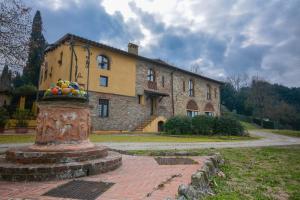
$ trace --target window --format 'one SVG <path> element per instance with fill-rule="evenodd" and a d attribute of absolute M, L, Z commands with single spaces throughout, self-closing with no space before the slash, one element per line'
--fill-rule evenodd
<path fill-rule="evenodd" d="M 105 99 L 99 99 L 99 117 L 100 117 L 104 118 L 109 116 L 109 100 Z"/>
<path fill-rule="evenodd" d="M 207 86 L 207 100 L 211 100 L 211 87 L 208 83 Z"/>
<path fill-rule="evenodd" d="M 63 55 L 63 51 L 61 51 L 60 54 L 60 61 L 59 59 L 58 63 L 61 67 L 62 63 Z"/>
<path fill-rule="evenodd" d="M 147 76 L 147 80 L 150 81 L 154 82 L 155 81 L 155 77 L 154 70 L 150 68 L 148 70 Z"/>
<path fill-rule="evenodd" d="M 216 99 L 217 97 L 217 88 L 214 88 L 214 93 Z"/>
<path fill-rule="evenodd" d="M 50 79 L 52 77 L 53 67 L 51 66 L 49 75 Z"/>
<path fill-rule="evenodd" d="M 194 96 L 194 84 L 193 80 L 189 80 L 189 96 Z"/>
<path fill-rule="evenodd" d="M 187 116 L 189 117 L 193 117 L 198 115 L 198 111 L 187 110 Z"/>
<path fill-rule="evenodd" d="M 100 86 L 102 86 L 107 87 L 108 85 L 108 77 L 104 76 L 100 76 Z"/>
<path fill-rule="evenodd" d="M 162 76 L 162 87 L 165 87 L 165 78 L 166 77 Z"/>
<path fill-rule="evenodd" d="M 109 70 L 109 61 L 108 57 L 107 57 L 103 55 L 99 55 L 98 57 L 97 55 L 97 60 L 98 66 L 99 68 Z"/>
<path fill-rule="evenodd" d="M 183 79 L 183 86 L 182 84 L 183 88 L 183 92 L 185 92 L 185 81 Z"/>
<path fill-rule="evenodd" d="M 214 113 L 212 112 L 206 112 L 204 113 L 208 116 L 214 116 Z"/>

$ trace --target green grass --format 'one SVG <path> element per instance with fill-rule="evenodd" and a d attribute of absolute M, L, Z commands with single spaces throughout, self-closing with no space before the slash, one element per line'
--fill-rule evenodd
<path fill-rule="evenodd" d="M 208 200 L 238 200 L 243 199 L 252 200 L 261 199 L 259 200 L 280 199 L 300 199 L 300 192 L 299 188 L 300 184 L 300 145 L 297 146 L 281 147 L 244 148 L 234 149 L 230 148 L 224 149 L 220 149 L 186 150 L 191 152 L 195 155 L 206 155 L 213 152 L 220 152 L 225 160 L 225 164 L 220 168 L 226 174 L 226 178 L 214 177 L 214 184 L 213 189 L 217 195 L 205 198 Z M 167 152 L 165 151 L 132 151 L 132 153 L 143 155 L 160 155 Z"/>
<path fill-rule="evenodd" d="M 283 135 L 295 137 L 300 137 L 300 131 L 288 130 L 278 130 L 268 129 L 264 129 L 264 131 L 273 133 Z"/>
<path fill-rule="evenodd" d="M 171 136 L 156 134 L 108 134 L 100 135 L 92 134 L 89 139 L 93 142 L 219 142 L 230 141 L 251 140 L 258 139 L 258 137 L 238 136 Z M 0 135 L 0 143 L 23 143 L 34 142 L 35 135 Z"/>
<path fill-rule="evenodd" d="M 27 143 L 34 142 L 35 136 L 36 135 L 30 134 L 25 135 L 15 134 L 11 134 L 9 135 L 0 135 L 0 144 L 11 143 Z"/>

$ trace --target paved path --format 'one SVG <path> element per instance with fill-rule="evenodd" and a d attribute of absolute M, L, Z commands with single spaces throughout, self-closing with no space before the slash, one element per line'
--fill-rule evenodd
<path fill-rule="evenodd" d="M 247 147 L 255 147 L 272 146 L 293 145 L 300 144 L 300 138 L 298 138 L 269 133 L 263 132 L 259 130 L 250 131 L 250 135 L 262 137 L 262 139 L 256 140 L 235 141 L 231 142 L 208 142 L 186 143 L 172 143 L 158 142 L 136 143 L 120 143 L 114 142 L 98 143 L 104 145 L 105 145 L 113 149 L 124 150 L 157 150 L 180 149 L 188 149 L 211 148 L 225 148 L 232 147 L 230 148 Z M 25 145 L 26 144 L 0 144 L 0 152 L 4 151 L 9 147 L 13 147 Z"/>
<path fill-rule="evenodd" d="M 142 156 L 131 156 L 123 155 L 122 157 L 123 163 L 121 167 L 113 171 L 102 174 L 80 178 L 81 180 L 101 182 L 99 181 L 114 183 L 116 183 L 97 199 L 98 200 L 162 200 L 168 197 L 175 198 L 180 184 L 188 184 L 191 180 L 191 175 L 197 171 L 197 170 L 202 168 L 204 161 L 208 158 L 204 157 L 190 157 L 194 160 L 198 162 L 198 164 L 184 165 L 158 165 L 152 157 Z M 65 198 L 60 198 L 43 195 L 48 191 L 69 181 L 70 180 L 65 180 L 61 181 L 37 182 L 10 182 L 0 181 L 0 199 L 14 199 L 57 200 L 57 199 L 64 200 L 68 200 Z"/>

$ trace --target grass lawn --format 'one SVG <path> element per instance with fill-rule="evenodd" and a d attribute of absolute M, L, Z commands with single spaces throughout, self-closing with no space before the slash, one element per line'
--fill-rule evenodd
<path fill-rule="evenodd" d="M 226 178 L 215 177 L 214 191 L 217 192 L 215 196 L 206 197 L 207 200 L 238 200 L 243 199 L 252 200 L 261 199 L 259 200 L 278 199 L 282 200 L 287 199 L 300 199 L 300 145 L 295 146 L 283 147 L 244 148 L 234 149 L 218 149 L 188 150 L 199 155 L 206 155 L 215 151 L 220 152 L 225 159 L 225 164 L 220 169 L 225 173 Z M 153 152 L 149 151 L 135 151 L 135 153 L 145 155 L 160 155 L 160 151 Z"/>
<path fill-rule="evenodd" d="M 300 131 L 288 130 L 278 130 L 268 129 L 264 129 L 264 131 L 273 133 L 283 135 L 295 137 L 300 137 Z"/>
<path fill-rule="evenodd" d="M 217 142 L 232 141 L 249 140 L 258 139 L 258 137 L 238 136 L 170 136 L 155 134 L 108 134 L 100 135 L 92 134 L 89 139 L 93 142 Z M 33 142 L 35 137 L 34 135 L 0 135 L 0 143 L 24 143 Z"/>

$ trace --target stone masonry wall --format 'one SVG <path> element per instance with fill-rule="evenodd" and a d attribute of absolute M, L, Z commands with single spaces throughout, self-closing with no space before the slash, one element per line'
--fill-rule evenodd
<path fill-rule="evenodd" d="M 148 62 L 139 61 L 137 64 L 136 87 L 136 91 L 137 95 L 144 95 L 144 98 L 145 102 L 143 106 L 144 119 L 145 119 L 149 118 L 151 106 L 150 105 L 150 100 L 148 96 L 144 93 L 144 90 L 147 90 L 160 92 L 165 93 L 170 95 L 166 97 L 158 97 L 156 102 L 157 106 L 156 115 L 159 116 L 163 116 L 167 118 L 171 117 L 172 115 L 171 91 L 171 75 L 170 77 L 171 70 L 165 68 Z M 156 79 L 155 81 L 157 86 L 157 90 L 155 90 L 148 88 L 147 72 L 149 68 L 151 68 L 155 71 L 155 75 Z M 164 75 L 164 87 L 162 83 L 162 78 Z"/>
<path fill-rule="evenodd" d="M 204 114 L 205 110 L 204 111 L 205 105 L 210 102 L 213 106 L 215 111 L 215 115 L 220 115 L 220 96 L 219 85 L 213 82 L 191 75 L 176 71 L 174 74 L 173 82 L 174 88 L 174 101 L 175 115 L 186 115 L 186 108 L 188 101 L 192 99 L 196 102 L 198 106 L 198 110 L 199 114 Z M 189 97 L 188 83 L 190 79 L 194 80 L 194 97 Z M 208 83 L 211 87 L 211 100 L 207 100 L 207 85 Z M 185 81 L 185 91 L 183 91 L 183 81 Z M 215 87 L 217 90 L 217 97 L 215 97 Z"/>
<path fill-rule="evenodd" d="M 143 118 L 142 106 L 138 104 L 138 99 L 135 97 L 124 96 L 111 94 L 98 93 L 94 92 L 89 92 L 90 97 L 89 102 L 91 110 L 92 126 L 94 130 L 121 130 L 125 131 L 130 130 L 130 131 L 135 129 L 141 121 L 142 116 Z M 99 117 L 99 99 L 109 99 L 109 116 L 105 118 Z"/>
<path fill-rule="evenodd" d="M 145 90 L 164 93 L 170 95 L 166 97 L 156 97 L 156 111 L 155 115 L 168 118 L 173 115 L 171 87 L 171 75 L 173 71 L 174 107 L 174 115 L 186 115 L 186 107 L 189 100 L 194 100 L 197 104 L 199 114 L 205 114 L 205 105 L 210 102 L 213 106 L 215 111 L 214 115 L 220 115 L 220 93 L 218 84 L 208 80 L 176 70 L 170 69 L 162 65 L 152 63 L 143 61 L 137 61 L 136 78 L 136 96 L 126 96 L 111 94 L 107 94 L 95 92 L 90 92 L 90 102 L 92 122 L 93 130 L 127 130 L 132 131 L 145 120 L 150 118 L 150 112 L 151 108 L 149 95 L 145 94 Z M 106 118 L 101 118 L 98 113 L 99 99 L 109 99 L 109 116 Z M 155 90 L 148 87 L 147 72 L 150 67 L 155 71 L 157 89 Z M 194 89 L 195 97 L 189 97 L 188 82 L 190 79 L 194 80 Z M 212 87 L 211 93 L 212 99 L 207 101 L 207 83 Z M 139 104 L 138 99 L 138 95 L 143 95 L 144 103 Z M 183 91 L 183 81 L 185 81 L 185 91 Z M 162 82 L 162 78 L 164 75 L 164 88 Z M 215 87 L 217 91 L 216 98 L 215 95 Z"/>

